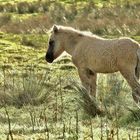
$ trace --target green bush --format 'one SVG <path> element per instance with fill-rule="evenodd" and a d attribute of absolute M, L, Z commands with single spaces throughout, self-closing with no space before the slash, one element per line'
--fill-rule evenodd
<path fill-rule="evenodd" d="M 0 12 L 3 12 L 4 10 L 3 5 L 0 5 Z"/>
<path fill-rule="evenodd" d="M 28 13 L 29 11 L 29 3 L 27 2 L 21 2 L 17 4 L 18 13 L 21 14 Z"/>
<path fill-rule="evenodd" d="M 83 2 L 85 3 L 79 2 L 69 3 L 68 1 L 64 3 L 64 2 L 59 1 L 55 2 L 43 1 L 37 1 L 33 2 L 21 2 L 17 3 L 17 9 L 16 4 L 14 5 L 7 5 L 7 7 L 13 7 L 19 11 L 17 12 L 21 14 L 30 13 L 28 14 L 34 13 L 38 13 L 37 16 L 33 16 L 27 19 L 20 19 L 16 21 L 12 21 L 8 24 L 7 24 L 2 28 L 4 32 L 5 31 L 10 32 L 14 32 L 14 29 L 16 33 L 32 33 L 33 29 L 37 29 L 40 33 L 43 27 L 47 28 L 48 30 L 54 23 L 59 24 L 71 26 L 78 28 L 81 30 L 89 30 L 96 34 L 101 35 L 103 36 L 107 34 L 113 36 L 118 36 L 139 35 L 139 6 L 137 3 L 133 3 L 128 10 L 128 7 L 125 7 L 125 3 L 122 2 L 122 7 L 117 5 L 110 6 L 111 2 L 110 5 L 105 5 L 102 7 L 98 7 L 96 3 L 92 2 Z M 0 8 L 3 9 L 4 5 Z M 13 27 L 15 26 L 19 27 L 17 28 Z M 8 10 L 11 11 L 13 10 Z M 23 22 L 18 22 L 21 21 Z"/>
<path fill-rule="evenodd" d="M 1 14 L 0 17 L 0 27 L 4 25 L 5 25 L 11 21 L 11 15 L 6 13 L 5 14 Z"/>
<path fill-rule="evenodd" d="M 10 3 L 7 3 L 1 7 L 3 7 L 2 10 L 3 8 L 3 12 L 8 12 L 6 13 L 11 12 L 16 12 L 16 6 Z"/>

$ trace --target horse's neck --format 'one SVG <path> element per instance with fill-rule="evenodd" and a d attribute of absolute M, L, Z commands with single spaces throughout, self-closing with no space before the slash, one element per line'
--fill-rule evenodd
<path fill-rule="evenodd" d="M 80 38 L 76 36 L 70 36 L 66 39 L 65 43 L 66 41 L 65 46 L 65 51 L 71 55 L 72 55 L 77 45 L 80 40 Z"/>

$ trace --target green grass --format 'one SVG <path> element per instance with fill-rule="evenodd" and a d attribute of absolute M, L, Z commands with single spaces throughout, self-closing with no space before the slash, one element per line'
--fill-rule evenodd
<path fill-rule="evenodd" d="M 117 138 L 116 132 L 118 128 L 119 130 L 118 136 L 122 139 L 127 139 L 131 136 L 135 140 L 137 136 L 137 129 L 140 125 L 139 112 L 133 104 L 133 101 L 131 95 L 131 91 L 126 82 L 119 73 L 107 75 L 99 75 L 98 80 L 98 99 L 103 100 L 102 105 L 105 109 L 107 114 L 103 117 L 98 116 L 93 118 L 87 113 L 82 103 L 84 101 L 81 92 L 83 90 L 75 90 L 75 86 L 79 81 L 77 72 L 69 57 L 62 57 L 58 59 L 52 64 L 48 65 L 44 58 L 46 51 L 45 43 L 47 43 L 47 35 L 21 34 L 7 34 L 1 32 L 0 47 L 0 60 L 1 66 L 0 70 L 1 74 L 0 85 L 0 99 L 1 97 L 0 122 L 2 128 L 0 128 L 0 139 L 6 139 L 8 133 L 8 120 L 3 105 L 4 105 L 3 98 L 6 102 L 11 122 L 11 128 L 14 139 L 25 139 L 29 138 L 40 139 L 47 139 L 54 140 L 60 137 L 61 138 L 70 140 L 77 139 L 77 128 L 78 130 L 78 137 L 82 139 L 90 139 L 93 134 L 94 139 L 99 139 L 102 135 L 105 139 L 110 136 L 113 131 L 114 135 L 113 138 Z M 78 129 L 77 126 L 77 117 L 76 112 L 78 109 Z M 139 41 L 139 36 L 132 37 Z M 47 117 L 47 126 L 45 125 L 46 123 L 45 117 Z M 91 123 L 93 128 L 93 132 L 91 132 Z M 73 79 L 77 83 L 73 85 Z M 48 126 L 49 131 L 45 131 Z M 132 112 L 128 109 L 131 109 L 135 112 Z M 117 118 L 116 115 L 116 107 L 117 109 Z M 34 121 L 30 118 L 34 117 Z M 27 41 L 24 41 L 26 37 Z M 89 108 L 88 111 L 92 111 Z M 101 128 L 101 122 L 103 126 Z"/>
<path fill-rule="evenodd" d="M 55 23 L 76 27 L 82 30 L 89 30 L 98 35 L 108 38 L 114 38 L 122 36 L 128 36 L 139 42 L 140 42 L 139 19 L 139 0 L 132 1 L 132 0 L 127 1 L 121 0 L 120 2 L 115 0 L 110 1 L 106 0 L 86 1 L 75 0 L 75 2 L 68 0 L 59 0 L 56 2 L 41 3 L 46 7 L 42 10 L 42 5 L 38 11 L 38 8 L 28 10 L 21 4 L 22 11 L 17 10 L 1 12 L 0 15 L 0 140 L 8 139 L 9 130 L 8 127 L 7 111 L 9 115 L 12 134 L 15 140 L 33 139 L 38 140 L 55 140 L 59 139 L 68 140 L 75 140 L 79 139 L 86 140 L 93 139 L 98 140 L 103 139 L 111 139 L 111 135 L 115 139 L 119 138 L 125 140 L 129 139 L 136 140 L 140 138 L 137 134 L 140 128 L 140 111 L 135 105 L 131 96 L 131 90 L 127 83 L 119 73 L 105 75 L 101 74 L 98 77 L 98 100 L 97 105 L 100 105 L 105 112 L 105 116 L 99 116 L 93 117 L 92 111 L 93 100 L 86 96 L 82 86 L 81 85 L 77 71 L 69 56 L 64 56 L 59 58 L 52 64 L 48 64 L 45 60 L 45 55 L 47 48 L 48 40 L 48 36 L 45 32 Z M 0 7 L 10 2 L 12 7 L 24 1 L 18 0 L 13 1 L 7 0 L 0 0 Z M 38 1 L 34 2 L 34 0 L 25 0 L 25 2 L 34 6 L 38 6 Z"/>
<path fill-rule="evenodd" d="M 102 135 L 105 139 L 110 136 L 113 131 L 114 135 L 113 138 L 117 138 L 116 132 L 118 128 L 119 130 L 118 136 L 122 139 L 127 139 L 131 136 L 135 140 L 137 136 L 137 129 L 140 125 L 139 110 L 133 105 L 133 101 L 131 95 L 131 91 L 126 82 L 119 73 L 107 75 L 99 75 L 98 80 L 98 99 L 103 100 L 102 105 L 107 114 L 103 117 L 97 116 L 95 118 L 89 115 L 87 111 L 91 112 L 90 107 L 87 103 L 84 108 L 84 104 L 80 104 L 85 101 L 82 96 L 82 89 L 75 89 L 75 85 L 79 82 L 77 71 L 71 61 L 71 57 L 62 57 L 58 59 L 51 65 L 47 64 L 44 58 L 46 51 L 46 47 L 44 46 L 47 42 L 47 35 L 31 34 L 8 34 L 0 32 L 0 61 L 1 65 L 0 70 L 1 75 L 0 84 L 0 99 L 1 97 L 0 106 L 1 106 L 0 113 L 0 126 L 4 126 L 0 130 L 0 140 L 6 139 L 8 133 L 8 120 L 3 106 L 4 105 L 3 98 L 7 105 L 6 107 L 9 113 L 11 124 L 11 128 L 14 139 L 25 139 L 29 138 L 40 139 L 47 139 L 54 140 L 60 137 L 61 138 L 70 140 L 77 139 L 77 128 L 78 130 L 78 137 L 82 139 L 88 139 L 92 137 L 98 140 Z M 77 117 L 76 112 L 78 109 L 78 127 L 77 124 Z M 139 36 L 134 36 L 135 39 L 139 41 Z M 91 123 L 93 128 L 93 132 L 91 132 Z M 47 119 L 47 127 L 46 123 L 45 116 Z M 128 109 L 134 110 L 132 112 Z M 117 110 L 117 117 L 116 114 L 116 108 Z M 84 110 L 87 108 L 88 106 L 88 110 Z M 45 130 L 49 128 L 49 131 Z M 34 122 L 32 119 L 33 116 Z"/>
<path fill-rule="evenodd" d="M 42 35 L 38 36 L 40 35 L 19 35 L 7 34 L 3 34 L 1 35 L 0 44 L 0 59 L 1 67 L 4 65 L 9 65 L 9 67 L 14 68 L 19 68 L 26 67 L 26 66 L 31 64 L 38 65 L 39 68 L 39 65 L 42 65 L 47 63 L 44 61 L 45 51 L 47 47 L 47 38 L 48 38 L 45 34 L 44 36 Z M 39 49 L 40 47 L 42 49 Z M 38 49 L 36 49 L 37 47 Z"/>
<path fill-rule="evenodd" d="M 122 77 L 118 74 L 108 76 L 104 75 L 100 75 L 98 82 L 99 84 L 98 90 L 99 98 L 102 96 L 104 102 L 102 105 L 107 107 L 108 111 L 107 115 L 103 117 L 97 116 L 93 118 L 86 113 L 83 107 L 78 100 L 83 100 L 81 96 L 82 95 L 81 91 L 74 90 L 73 80 L 79 81 L 75 70 L 68 70 L 50 69 L 52 70 L 46 74 L 51 78 L 48 78 L 44 81 L 43 85 L 45 89 L 44 95 L 47 91 L 48 96 L 48 100 L 44 102 L 38 100 L 38 94 L 34 95 L 28 103 L 24 103 L 23 106 L 19 106 L 22 100 L 19 98 L 15 100 L 14 97 L 19 97 L 12 91 L 18 92 L 22 91 L 22 87 L 19 86 L 20 79 L 14 78 L 14 91 L 8 79 L 8 75 L 5 76 L 7 91 L 8 93 L 9 89 L 14 96 L 8 100 L 12 101 L 10 103 L 14 100 L 16 104 L 11 106 L 6 106 L 10 117 L 11 123 L 11 127 L 12 133 L 15 139 L 23 139 L 27 138 L 42 139 L 46 139 L 49 134 L 49 139 L 52 140 L 56 139 L 59 137 L 64 138 L 69 140 L 77 139 L 77 128 L 78 130 L 78 137 L 82 139 L 89 139 L 93 135 L 94 139 L 100 139 L 101 135 L 105 139 L 110 136 L 111 133 L 114 133 L 114 139 L 118 138 L 116 134 L 118 128 L 119 130 L 118 134 L 121 139 L 128 139 L 130 135 L 135 140 L 137 136 L 137 129 L 140 125 L 140 119 L 134 116 L 134 114 L 127 109 L 126 106 L 134 110 L 137 115 L 139 110 L 135 111 L 132 103 L 132 99 L 130 95 L 130 90 L 127 86 L 126 82 L 122 81 Z M 24 79 L 25 83 L 28 82 L 23 93 L 25 96 L 29 98 L 31 94 L 30 92 L 26 95 L 24 91 L 34 91 L 34 88 L 39 87 L 32 81 L 41 81 L 37 73 L 38 69 L 34 71 L 27 71 L 28 77 Z M 5 110 L 1 102 L 0 117 L 0 122 L 1 126 L 3 126 L 0 130 L 1 135 L 1 139 L 6 139 L 6 135 L 8 134 L 8 125 Z M 33 105 L 33 98 L 39 101 L 39 105 Z M 114 86 L 118 81 L 118 86 Z M 93 128 L 91 133 L 91 123 Z M 75 114 L 78 110 L 78 116 Z M 116 97 L 116 89 L 118 94 Z M 116 116 L 115 112 L 118 114 Z M 100 132 L 102 128 L 102 133 Z M 28 86 L 33 87 L 29 88 Z M 117 109 L 117 113 L 115 110 Z"/>
<path fill-rule="evenodd" d="M 9 0 L 0 0 L 1 5 L 2 4 L 7 4 L 8 3 L 15 4 L 21 2 L 25 2 L 25 1 L 29 2 L 33 2 L 38 0 L 11 0 L 13 1 Z"/>
<path fill-rule="evenodd" d="M 43 108 L 34 108 L 36 111 L 36 120 L 35 129 L 33 133 L 32 126 L 30 118 L 30 115 L 28 107 L 21 109 L 17 111 L 17 109 L 9 107 L 8 109 L 10 117 L 11 117 L 13 133 L 15 139 L 25 139 L 29 138 L 40 139 L 45 140 L 48 136 L 48 132 L 45 132 L 45 129 L 44 120 L 39 120 L 41 111 L 43 111 Z M 93 135 L 94 139 L 99 140 L 101 135 L 100 129 L 99 125 L 101 122 L 100 118 L 97 118 L 89 120 L 91 119 L 81 121 L 81 119 L 79 119 L 79 139 L 86 139 L 91 138 L 90 121 L 91 121 L 94 128 L 93 133 Z M 63 132 L 64 126 L 63 122 L 60 122 L 60 121 L 56 123 L 48 122 L 49 135 L 49 139 L 52 140 L 56 139 L 60 137 L 61 139 L 64 137 Z M 71 140 L 76 139 L 75 128 L 76 130 L 76 119 L 74 118 L 67 118 L 67 120 L 65 122 L 66 130 L 65 135 L 65 139 L 67 139 Z M 137 133 L 135 128 L 131 128 L 131 129 L 128 128 L 124 129 L 120 128 L 119 131 L 119 135 L 121 139 L 128 139 L 128 138 L 129 133 L 132 138 L 132 135 L 134 140 L 136 139 L 136 135 Z M 113 125 L 109 122 L 106 123 L 108 124 L 104 124 L 103 129 L 103 135 L 105 140 L 108 131 L 109 135 L 110 135 L 110 131 L 113 130 L 115 134 L 116 130 Z M 1 133 L 7 133 L 7 127 L 5 124 L 1 123 L 1 125 L 4 127 L 1 129 Z M 6 135 L 1 135 L 0 139 L 6 139 Z M 1 113 L 5 114 L 5 110 L 1 110 Z M 71 121 L 70 129 L 69 127 L 69 121 Z M 5 117 L 4 116 L 0 118 L 2 119 Z M 46 115 L 48 113 L 50 113 L 46 111 Z M 116 135 L 113 137 L 116 138 Z M 5 122 L 7 121 L 5 118 Z"/>

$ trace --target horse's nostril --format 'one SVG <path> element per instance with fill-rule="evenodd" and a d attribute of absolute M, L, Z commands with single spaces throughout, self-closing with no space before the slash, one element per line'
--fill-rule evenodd
<path fill-rule="evenodd" d="M 49 54 L 47 53 L 45 57 L 46 61 L 50 63 L 52 63 L 54 59 L 53 54 Z"/>
<path fill-rule="evenodd" d="M 46 54 L 46 58 L 45 56 L 46 60 L 50 59 L 50 55 Z"/>

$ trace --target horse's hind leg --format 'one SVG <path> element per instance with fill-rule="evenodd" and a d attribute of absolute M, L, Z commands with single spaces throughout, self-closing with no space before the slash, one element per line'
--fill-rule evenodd
<path fill-rule="evenodd" d="M 132 93 L 133 99 L 134 99 L 136 103 L 140 102 L 140 85 L 137 78 L 135 74 L 135 69 L 131 70 L 127 70 L 129 69 L 125 70 L 127 69 L 123 70 L 120 71 L 124 78 L 125 78 L 132 89 Z"/>

